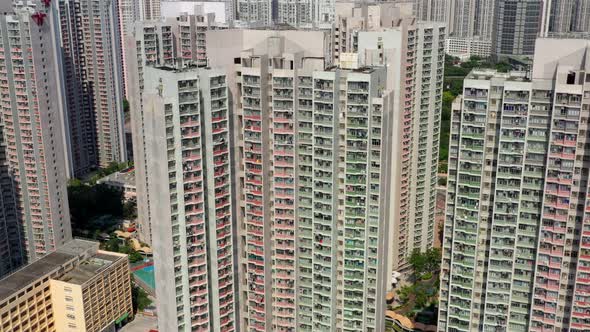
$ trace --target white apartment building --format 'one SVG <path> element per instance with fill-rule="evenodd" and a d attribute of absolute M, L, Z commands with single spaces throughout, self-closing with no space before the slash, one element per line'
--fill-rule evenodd
<path fill-rule="evenodd" d="M 67 113 L 69 133 L 69 142 L 74 176 L 82 176 L 99 167 L 106 167 L 113 162 L 125 162 L 127 158 L 123 118 L 123 102 L 124 94 L 121 39 L 118 8 L 115 0 L 55 0 L 55 8 L 59 11 L 61 58 L 63 62 L 63 78 L 66 87 Z"/>
<path fill-rule="evenodd" d="M 139 6 L 141 15 L 141 20 L 157 20 L 161 18 L 161 0 L 134 0 L 139 2 Z"/>
<path fill-rule="evenodd" d="M 135 83 L 130 95 L 134 139 L 137 187 L 139 192 L 138 203 L 150 216 L 155 268 L 156 292 L 159 328 L 168 331 L 235 331 L 237 303 L 234 282 L 234 208 L 230 144 L 228 92 L 225 74 L 221 71 L 189 68 L 183 69 L 144 67 L 132 66 L 129 72 Z M 144 83 L 139 85 L 139 71 Z"/>
<path fill-rule="evenodd" d="M 178 68 L 195 66 L 202 67 L 207 67 L 206 31 L 225 28 L 225 26 L 215 21 L 215 14 L 196 15 L 188 14 L 182 14 L 177 17 L 170 17 L 159 20 L 136 22 L 133 28 L 132 34 L 137 43 L 137 47 L 141 47 L 143 51 L 139 53 L 146 65 L 153 66 L 155 65 Z"/>
<path fill-rule="evenodd" d="M 484 40 L 477 38 L 464 38 L 450 37 L 445 40 L 445 53 L 459 58 L 462 60 L 468 60 L 472 56 L 476 56 L 482 58 L 486 58 L 490 56 L 492 47 L 491 40 Z"/>
<path fill-rule="evenodd" d="M 452 51 L 452 55 L 464 58 L 468 58 L 473 55 L 488 58 L 491 54 L 491 47 L 494 24 L 494 13 L 496 2 L 495 0 L 411 0 L 415 5 L 415 14 L 418 19 L 424 21 L 428 21 L 445 22 L 447 27 L 448 43 L 447 52 Z"/>
<path fill-rule="evenodd" d="M 207 17 L 196 15 L 182 15 L 177 18 L 169 18 L 159 21 L 136 22 L 132 30 L 133 34 L 126 39 L 125 44 L 126 49 L 134 48 L 134 53 L 137 57 L 132 65 L 128 64 L 126 71 L 137 63 L 138 69 L 138 77 L 130 77 L 132 84 L 138 84 L 139 93 L 143 91 L 144 85 L 143 68 L 148 67 L 186 68 L 198 66 L 203 67 L 207 65 L 207 52 L 205 40 L 206 31 L 217 28 L 214 20 L 209 21 Z M 153 222 L 149 208 L 149 195 L 142 181 L 136 181 L 137 191 L 145 195 L 137 195 L 138 223 L 138 232 L 145 243 L 151 244 L 152 235 L 151 226 Z M 139 178 L 145 177 L 147 172 L 145 163 L 135 161 L 136 173 Z M 143 153 L 136 148 L 143 143 L 134 141 L 134 153 Z M 143 130 L 142 127 L 137 127 L 132 130 Z M 138 124 L 132 121 L 132 128 Z M 129 99 L 133 98 L 130 94 Z"/>
<path fill-rule="evenodd" d="M 350 68 L 326 68 L 330 61 L 330 45 L 327 33 L 316 31 L 227 30 L 213 32 L 207 35 L 211 61 L 229 69 L 235 80 L 230 89 L 235 95 L 236 153 L 240 178 L 239 199 L 244 202 L 240 209 L 239 226 L 240 275 L 246 286 L 240 291 L 240 298 L 246 299 L 241 307 L 242 329 L 252 331 L 382 330 L 384 322 L 384 295 L 390 272 L 384 263 L 391 252 L 387 236 L 392 220 L 389 205 L 396 190 L 389 184 L 393 154 L 392 137 L 391 96 L 387 89 L 387 74 L 384 67 L 360 67 L 352 61 Z"/>
<path fill-rule="evenodd" d="M 589 41 L 538 39 L 531 77 L 523 72 L 499 73 L 493 70 L 474 70 L 465 79 L 463 96 L 455 101 L 453 107 L 449 156 L 449 172 L 440 300 L 439 331 L 501 330 L 506 331 L 586 331 L 590 328 L 589 309 L 590 273 L 590 209 L 588 181 L 588 118 L 590 114 L 590 45 Z"/>
<path fill-rule="evenodd" d="M 284 0 L 270 1 L 272 0 L 236 0 L 236 25 L 246 27 L 269 27 L 275 24 L 283 24 L 291 26 L 295 28 L 314 28 L 331 29 L 335 18 L 335 0 L 300 0 L 296 1 Z"/>
<path fill-rule="evenodd" d="M 187 0 L 189 1 L 163 0 L 161 3 L 161 13 L 162 17 L 176 17 L 184 15 L 182 14 L 193 15 L 209 16 L 209 14 L 213 14 L 216 22 L 231 26 L 235 19 L 235 14 L 234 9 L 235 3 L 229 0 L 205 1 Z"/>
<path fill-rule="evenodd" d="M 71 239 L 71 234 L 66 184 L 69 163 L 67 159 L 68 147 L 65 111 L 65 91 L 60 71 L 59 24 L 56 7 L 52 5 L 30 4 L 18 1 L 13 4 L 0 3 L 0 94 L 1 131 L 0 148 L 3 158 L 0 162 L 1 192 L 0 249 L 0 275 L 8 273 L 24 263 L 32 262 L 52 252 Z"/>
<path fill-rule="evenodd" d="M 393 4 L 355 6 L 350 14 L 341 13 L 335 39 L 338 43 L 335 54 L 340 56 L 346 52 L 357 52 L 360 63 L 368 65 L 386 65 L 388 70 L 388 87 L 394 91 L 393 99 L 396 133 L 394 146 L 399 157 L 393 167 L 393 182 L 398 190 L 392 207 L 396 220 L 390 231 L 391 242 L 394 247 L 388 265 L 392 270 L 402 269 L 406 266 L 406 259 L 415 248 L 424 251 L 433 246 L 434 236 L 434 216 L 438 161 L 444 60 L 444 41 L 446 37 L 446 29 L 444 23 L 425 22 L 416 22 L 414 18 L 407 14 L 407 8 Z"/>
<path fill-rule="evenodd" d="M 382 95 L 386 84 L 384 68 L 374 69 L 311 71 L 295 57 L 275 58 L 253 54 L 242 58 L 241 75 L 241 90 L 244 144 L 244 179 L 246 260 L 241 263 L 247 279 L 247 330 L 265 331 L 269 329 L 281 331 L 296 330 L 302 331 L 333 330 L 356 331 L 360 330 L 375 331 L 381 330 L 383 307 L 383 293 L 386 279 L 385 266 L 376 264 L 384 259 L 388 252 L 382 247 L 387 229 L 386 216 L 379 208 L 382 199 L 388 195 L 385 174 L 381 168 L 391 156 L 382 151 L 382 118 L 386 112 Z M 273 62 L 272 70 L 265 64 Z M 343 86 L 347 93 L 339 93 Z"/>
<path fill-rule="evenodd" d="M 236 25 L 246 27 L 250 26 L 254 27 L 259 26 L 269 26 L 272 24 L 273 20 L 272 6 L 273 2 L 269 0 L 236 0 Z"/>

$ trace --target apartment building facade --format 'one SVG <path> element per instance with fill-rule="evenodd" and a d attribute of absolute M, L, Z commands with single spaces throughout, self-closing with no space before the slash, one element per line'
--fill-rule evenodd
<path fill-rule="evenodd" d="M 507 0 L 501 0 L 496 2 L 494 9 L 494 19 L 492 33 L 492 56 L 498 59 L 512 56 L 521 57 L 531 57 L 534 53 L 535 41 L 540 31 L 543 6 L 544 1 L 538 0 L 513 1 Z"/>
<path fill-rule="evenodd" d="M 229 123 L 229 99 L 225 74 L 221 71 L 190 68 L 178 69 L 163 67 L 158 68 L 146 65 L 145 67 L 131 67 L 129 73 L 136 86 L 130 95 L 136 160 L 136 177 L 138 192 L 138 210 L 149 214 L 155 265 L 156 292 L 159 327 L 166 330 L 197 331 L 235 331 L 237 304 L 235 282 L 234 231 L 234 210 Z M 134 63 L 141 63 L 142 56 L 138 56 Z M 143 81 L 139 85 L 139 71 Z M 134 49 L 130 56 L 137 54 Z M 160 202 L 170 202 L 166 206 Z"/>
<path fill-rule="evenodd" d="M 482 45 L 491 45 L 494 25 L 494 13 L 496 2 L 495 0 L 412 0 L 415 5 L 415 14 L 418 19 L 424 21 L 446 22 L 448 37 L 453 40 L 452 45 L 454 47 L 447 49 L 447 53 L 454 55 L 461 55 L 467 58 L 471 56 L 476 56 L 489 57 L 491 54 L 490 46 L 486 46 L 482 48 L 477 46 Z M 460 47 L 461 53 L 450 53 L 458 46 Z M 511 23 L 507 23 L 507 28 L 510 29 Z"/>
<path fill-rule="evenodd" d="M 273 2 L 268 0 L 236 0 L 236 24 L 246 26 L 270 26 L 273 21 Z"/>
<path fill-rule="evenodd" d="M 540 35 L 546 37 L 551 36 L 556 34 L 574 36 L 578 33 L 583 32 L 590 33 L 590 2 L 582 0 L 550 0 L 543 3 L 543 10 Z"/>
<path fill-rule="evenodd" d="M 335 0 L 306 0 L 298 1 L 280 0 L 276 1 L 266 0 L 236 0 L 236 25 L 244 27 L 269 27 L 275 24 L 281 24 L 288 25 L 295 28 L 317 28 L 330 29 L 335 19 Z"/>
<path fill-rule="evenodd" d="M 459 58 L 464 61 L 469 59 L 473 56 L 482 58 L 486 58 L 490 56 L 491 52 L 491 40 L 482 40 L 478 38 L 464 38 L 450 37 L 445 40 L 445 53 Z"/>
<path fill-rule="evenodd" d="M 2 185 L 4 190 L 2 194 L 4 231 L 8 246 L 3 246 L 4 265 L 0 270 L 5 273 L 16 268 L 21 264 L 34 261 L 51 252 L 71 239 L 71 234 L 66 186 L 66 177 L 69 171 L 67 159 L 68 143 L 66 136 L 65 110 L 66 104 L 63 81 L 54 79 L 60 77 L 58 39 L 59 24 L 55 6 L 34 5 L 19 2 L 13 5 L 8 4 L 0 18 L 0 82 L 2 129 L 2 146 L 4 157 L 2 161 L 3 179 Z"/>
<path fill-rule="evenodd" d="M 474 71 L 465 79 L 463 96 L 453 104 L 445 233 L 441 282 L 439 331 L 470 331 L 476 329 L 522 331 L 587 330 L 590 324 L 587 314 L 588 264 L 587 260 L 586 215 L 588 188 L 586 178 L 589 169 L 586 165 L 590 79 L 588 64 L 589 44 L 582 41 L 539 39 L 531 79 L 524 72 L 503 74 L 492 71 Z"/>
<path fill-rule="evenodd" d="M 129 264 L 127 255 L 98 250 L 98 243 L 80 240 L 72 240 L 56 251 L 0 280 L 0 330 L 5 331 L 66 331 L 94 332 L 114 330 L 115 326 L 133 315 L 131 296 L 131 285 Z"/>
<path fill-rule="evenodd" d="M 182 15 L 177 18 L 169 18 L 157 21 L 136 22 L 133 27 L 132 35 L 128 36 L 124 43 L 128 53 L 132 53 L 133 63 L 128 63 L 129 59 L 128 54 L 126 59 L 128 76 L 131 82 L 139 86 L 129 88 L 129 99 L 135 98 L 131 93 L 141 96 L 144 86 L 143 70 L 147 67 L 160 67 L 175 68 L 204 67 L 208 65 L 206 40 L 205 36 L 207 31 L 225 27 L 219 26 L 210 15 Z M 151 229 L 152 219 L 149 209 L 149 194 L 144 187 L 145 181 L 137 180 L 137 192 L 145 193 L 137 196 L 138 204 L 138 232 L 145 243 L 151 244 L 152 238 L 152 233 Z M 142 118 L 136 120 L 132 118 L 131 125 L 134 139 L 134 155 L 141 156 L 145 154 L 142 150 L 142 142 L 135 142 L 140 137 L 145 136 L 134 133 L 143 130 L 143 125 L 136 127 Z M 140 156 L 135 162 L 136 176 L 140 178 L 145 178 L 147 172 L 145 163 Z M 137 64 L 136 76 L 129 76 L 129 69 Z M 133 107 L 140 107 L 139 103 Z M 135 50 L 129 51 L 132 47 Z"/>
<path fill-rule="evenodd" d="M 216 22 L 213 15 L 208 14 L 206 15 L 180 15 L 179 17 L 162 19 L 157 21 L 150 21 L 136 22 L 132 33 L 136 41 L 142 49 L 140 53 L 146 65 L 151 66 L 157 65 L 174 68 L 191 67 L 193 66 L 202 67 L 208 66 L 207 59 L 206 31 L 225 28 L 226 27 Z"/>
<path fill-rule="evenodd" d="M 66 93 L 68 106 L 69 136 L 74 175 L 80 176 L 98 167 L 106 167 L 112 162 L 122 162 L 127 160 L 123 118 L 123 103 L 124 93 L 120 30 L 119 13 L 116 1 L 82 0 L 63 0 L 58 2 L 60 20 L 64 79 L 73 84 L 66 84 Z"/>
<path fill-rule="evenodd" d="M 338 44 L 334 54 L 342 57 L 343 52 L 357 52 L 361 64 L 387 66 L 388 70 L 388 86 L 395 92 L 393 96 L 396 136 L 392 145 L 396 147 L 396 153 L 400 156 L 393 165 L 393 182 L 398 190 L 392 207 L 393 213 L 397 216 L 389 235 L 394 249 L 388 265 L 392 271 L 404 269 L 407 265 L 406 260 L 414 249 L 424 251 L 432 247 L 434 239 L 434 216 L 439 146 L 440 120 L 442 109 L 442 94 L 444 55 L 444 43 L 446 36 L 446 29 L 444 23 L 428 22 L 416 22 L 415 18 L 408 14 L 407 8 L 393 4 L 379 4 L 353 8 L 352 14 L 341 13 L 337 34 Z M 378 6 L 379 10 L 370 8 Z"/>
<path fill-rule="evenodd" d="M 348 68 L 327 68 L 331 62 L 331 44 L 325 32 L 309 31 L 227 30 L 207 35 L 211 61 L 226 68 L 233 79 L 230 90 L 233 96 L 237 169 L 239 177 L 238 199 L 244 201 L 238 212 L 239 235 L 238 250 L 244 253 L 239 259 L 239 271 L 243 285 L 239 295 L 246 300 L 241 305 L 241 329 L 250 331 L 382 330 L 384 298 L 388 267 L 377 262 L 387 261 L 389 241 L 385 240 L 392 217 L 385 205 L 391 202 L 389 167 L 393 153 L 389 144 L 393 131 L 391 121 L 391 96 L 387 89 L 387 75 L 384 66 L 362 68 L 353 60 Z M 233 47 L 215 47 L 220 40 Z M 382 173 L 375 172 L 381 166 Z"/>
<path fill-rule="evenodd" d="M 269 329 L 285 331 L 294 329 L 305 331 L 342 329 L 346 331 L 381 330 L 376 317 L 382 317 L 378 291 L 385 285 L 385 268 L 376 264 L 388 254 L 380 247 L 387 227 L 379 209 L 380 197 L 388 188 L 381 188 L 379 172 L 375 173 L 385 160 L 385 152 L 381 151 L 381 128 L 384 104 L 380 94 L 385 87 L 385 70 L 364 69 L 357 72 L 342 70 L 305 72 L 304 68 L 292 71 L 275 63 L 272 70 L 266 68 L 268 57 L 242 58 L 242 82 L 244 153 L 245 238 L 247 261 L 243 262 L 247 283 L 247 330 L 264 331 Z M 339 94 L 343 85 L 348 92 Z M 341 102 L 346 102 L 347 108 L 341 109 Z"/>
<path fill-rule="evenodd" d="M 157 20 L 161 18 L 161 0 L 135 0 L 140 2 L 139 3 L 141 15 L 141 20 Z"/>

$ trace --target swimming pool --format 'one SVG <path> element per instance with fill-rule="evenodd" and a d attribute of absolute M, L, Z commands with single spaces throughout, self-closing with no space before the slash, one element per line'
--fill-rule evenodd
<path fill-rule="evenodd" d="M 147 265 L 149 266 L 144 266 L 143 268 L 133 271 L 133 274 L 146 284 L 149 287 L 153 290 L 155 289 L 154 267 L 153 265 Z"/>

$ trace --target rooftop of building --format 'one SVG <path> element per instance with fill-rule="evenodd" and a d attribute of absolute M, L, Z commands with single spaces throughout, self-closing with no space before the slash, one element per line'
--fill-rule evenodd
<path fill-rule="evenodd" d="M 377 68 L 380 68 L 380 66 L 361 66 L 357 68 L 347 68 L 341 65 L 339 66 L 331 66 L 325 69 L 325 71 L 329 72 L 333 71 L 337 71 L 337 70 L 350 72 L 357 73 L 369 74 L 374 72 Z"/>
<path fill-rule="evenodd" d="M 133 166 L 124 170 L 110 174 L 98 180 L 97 183 L 118 183 L 122 185 L 135 186 L 135 170 Z"/>
<path fill-rule="evenodd" d="M 73 284 L 81 285 L 85 283 L 120 259 L 124 259 L 125 255 L 111 253 L 99 251 L 92 256 L 84 260 L 73 269 L 57 279 L 61 281 Z"/>
<path fill-rule="evenodd" d="M 493 78 L 499 78 L 503 79 L 507 81 L 522 82 L 530 82 L 527 72 L 521 71 L 500 72 L 494 69 L 484 69 L 474 68 L 466 77 L 466 79 L 479 80 L 489 80 Z"/>
<path fill-rule="evenodd" d="M 590 40 L 576 39 L 537 38 L 536 42 L 535 53 L 533 64 L 532 73 L 532 79 L 541 79 L 550 80 L 554 79 L 557 69 L 561 67 L 568 70 L 581 70 L 590 71 Z"/>
<path fill-rule="evenodd" d="M 70 254 L 58 252 L 54 252 L 33 263 L 28 265 L 0 280 L 0 299 L 8 299 L 13 294 L 34 283 L 38 280 L 44 277 L 55 273 L 65 265 L 76 260 L 77 256 Z"/>
<path fill-rule="evenodd" d="M 66 281 L 62 278 L 72 274 L 71 279 L 67 282 L 78 283 L 88 280 L 88 275 L 93 272 L 95 274 L 106 267 L 105 262 L 110 262 L 109 265 L 118 259 L 122 259 L 126 257 L 125 255 L 98 251 L 98 243 L 91 241 L 79 239 L 73 239 L 57 250 L 32 263 L 27 265 L 11 274 L 0 280 L 0 302 L 9 298 L 14 294 L 33 284 L 44 277 L 51 277 Z M 75 263 L 81 259 L 83 261 L 73 270 L 64 275 L 60 276 L 65 266 Z"/>

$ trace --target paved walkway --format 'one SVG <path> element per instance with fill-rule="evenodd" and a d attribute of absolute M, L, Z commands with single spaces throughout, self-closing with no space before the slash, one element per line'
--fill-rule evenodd
<path fill-rule="evenodd" d="M 157 318 L 155 317 L 141 315 L 137 315 L 133 321 L 123 327 L 119 332 L 147 332 L 153 329 L 157 329 Z"/>

